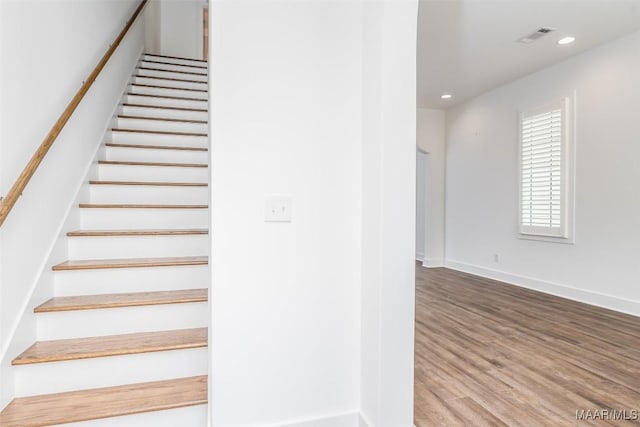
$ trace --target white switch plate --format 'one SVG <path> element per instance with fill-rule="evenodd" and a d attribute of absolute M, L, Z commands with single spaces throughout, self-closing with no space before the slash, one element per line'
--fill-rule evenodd
<path fill-rule="evenodd" d="M 274 195 L 265 197 L 264 220 L 266 222 L 291 222 L 292 218 L 292 200 L 291 196 L 277 196 Z"/>

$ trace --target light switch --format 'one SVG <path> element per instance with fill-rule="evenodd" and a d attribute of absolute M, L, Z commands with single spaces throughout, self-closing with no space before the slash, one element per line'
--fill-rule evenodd
<path fill-rule="evenodd" d="M 292 200 L 291 196 L 277 196 L 273 195 L 265 197 L 265 207 L 264 218 L 265 222 L 291 222 L 292 218 Z"/>

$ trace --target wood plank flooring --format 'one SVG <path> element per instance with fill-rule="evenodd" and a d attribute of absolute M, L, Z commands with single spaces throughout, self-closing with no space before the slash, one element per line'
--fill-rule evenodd
<path fill-rule="evenodd" d="M 208 235 L 208 229 L 199 228 L 197 229 L 148 229 L 110 230 L 78 230 L 66 233 L 68 237 L 106 237 L 139 236 L 171 236 L 194 235 Z"/>
<path fill-rule="evenodd" d="M 621 426 L 640 425 L 640 419 L 621 421 L 610 420 L 576 421 L 576 410 L 625 410 L 629 419 L 640 410 L 640 318 L 619 313 L 443 268 L 431 269 L 416 267 L 415 423 L 417 427 L 461 426 Z"/>
<path fill-rule="evenodd" d="M 92 180 L 88 182 L 92 185 L 111 185 L 134 186 L 151 186 L 192 187 L 207 187 L 209 183 L 193 182 L 160 182 L 138 181 L 112 181 Z"/>
<path fill-rule="evenodd" d="M 100 309 L 143 306 L 200 302 L 206 302 L 208 299 L 208 289 L 204 288 L 197 289 L 125 293 L 55 297 L 48 300 L 34 309 L 35 313 L 55 312 Z"/>
<path fill-rule="evenodd" d="M 194 328 L 168 331 L 147 332 L 107 336 L 41 341 L 35 343 L 12 361 L 12 365 L 19 365 L 112 356 L 204 347 L 207 347 L 208 333 L 207 328 Z"/>
<path fill-rule="evenodd" d="M 208 209 L 208 205 L 189 205 L 167 204 L 143 204 L 121 203 L 80 203 L 78 207 L 86 209 Z"/>
<path fill-rule="evenodd" d="M 128 148 L 141 149 L 164 150 L 189 151 L 200 151 L 205 152 L 209 149 L 205 147 L 175 146 L 161 145 L 137 144 L 132 144 L 110 143 L 105 143 L 105 147 L 116 148 Z M 161 120 L 166 120 L 165 118 Z"/>
<path fill-rule="evenodd" d="M 69 260 L 53 266 L 52 271 L 75 270 L 103 269 L 118 268 L 132 268 L 155 267 L 208 265 L 208 256 L 186 256 L 184 257 L 170 257 L 148 258 L 103 259 L 93 260 Z"/>
<path fill-rule="evenodd" d="M 32 427 L 47 426 L 125 415 L 197 405 L 207 403 L 207 376 L 193 377 L 87 390 L 20 398 L 15 399 L 0 415 L 0 427 Z"/>
<path fill-rule="evenodd" d="M 100 160 L 97 164 L 104 165 L 131 166 L 141 166 L 164 167 L 174 167 L 197 168 L 207 168 L 209 164 L 193 163 L 180 163 L 158 162 L 146 162 L 126 161 L 122 161 Z"/>

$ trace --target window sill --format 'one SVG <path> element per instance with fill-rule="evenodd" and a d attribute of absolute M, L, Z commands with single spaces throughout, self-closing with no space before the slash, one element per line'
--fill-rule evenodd
<path fill-rule="evenodd" d="M 544 236 L 540 235 L 526 234 L 518 233 L 517 237 L 522 240 L 531 240 L 536 241 L 556 243 L 565 244 L 571 244 L 571 245 L 575 244 L 575 240 L 573 236 L 567 237 L 568 238 L 562 237 Z"/>

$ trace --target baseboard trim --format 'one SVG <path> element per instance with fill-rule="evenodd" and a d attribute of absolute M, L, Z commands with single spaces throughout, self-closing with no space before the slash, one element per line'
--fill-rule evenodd
<path fill-rule="evenodd" d="M 352 412 L 330 415 L 320 417 L 303 419 L 266 425 L 262 427 L 361 427 L 361 416 L 359 411 L 352 411 Z M 364 427 L 368 427 L 366 424 Z"/>
<path fill-rule="evenodd" d="M 440 258 L 424 258 L 422 261 L 422 266 L 426 268 L 433 268 L 444 267 L 445 265 L 444 259 Z"/>
<path fill-rule="evenodd" d="M 503 282 L 517 286 L 553 295 L 588 304 L 636 316 L 640 316 L 640 301 L 629 300 L 610 295 L 603 294 L 576 288 L 560 284 L 519 275 L 475 265 L 447 259 L 444 264 L 447 268 Z"/>
<path fill-rule="evenodd" d="M 363 413 L 360 413 L 358 419 L 358 427 L 373 427 L 374 425 L 369 420 Z"/>

